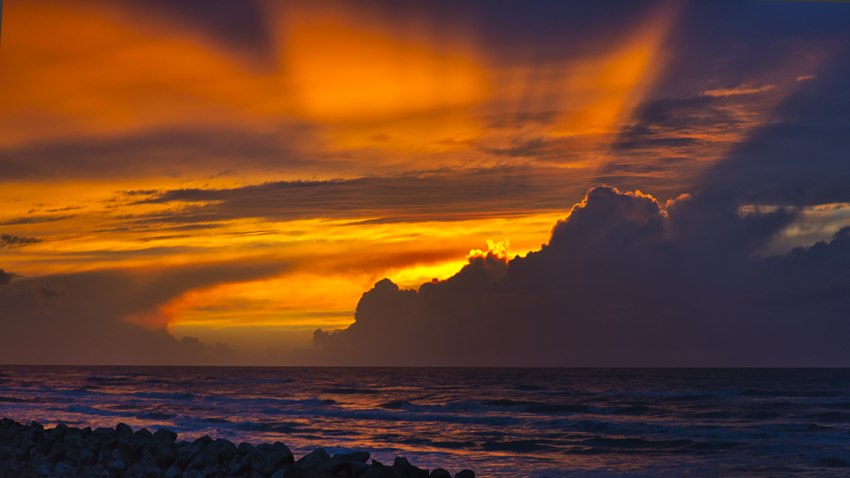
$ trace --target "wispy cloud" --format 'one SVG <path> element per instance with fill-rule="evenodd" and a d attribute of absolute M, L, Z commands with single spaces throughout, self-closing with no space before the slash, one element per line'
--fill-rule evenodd
<path fill-rule="evenodd" d="M 723 88 L 708 90 L 701 92 L 700 95 L 705 96 L 717 97 L 739 95 L 745 95 L 759 93 L 773 89 L 777 85 L 767 85 L 759 87 L 750 87 L 746 85 L 728 89 Z"/>

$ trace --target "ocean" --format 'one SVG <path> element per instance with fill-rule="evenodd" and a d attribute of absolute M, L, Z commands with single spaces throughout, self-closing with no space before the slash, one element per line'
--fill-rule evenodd
<path fill-rule="evenodd" d="M 558 478 L 607 477 L 850 477 L 850 369 L 634 369 L 504 368 L 305 368 L 4 366 L 0 368 L 0 416 L 27 423 L 34 420 L 50 427 L 62 422 L 71 426 L 112 427 L 121 422 L 136 428 L 170 428 L 187 441 L 204 435 L 255 444 L 282 441 L 299 457 L 321 446 L 331 453 L 364 450 L 386 464 L 399 454 L 420 468 L 444 467 L 453 473 L 468 467 L 479 477 Z"/>

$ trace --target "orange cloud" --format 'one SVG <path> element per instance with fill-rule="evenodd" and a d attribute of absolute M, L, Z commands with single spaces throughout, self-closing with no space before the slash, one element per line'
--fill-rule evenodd
<path fill-rule="evenodd" d="M 487 87 L 485 74 L 472 60 L 456 55 L 436 52 L 424 46 L 400 41 L 379 33 L 354 29 L 348 25 L 324 22 L 316 24 L 295 24 L 288 35 L 284 55 L 288 82 L 292 89 L 297 111 L 308 118 L 320 121 L 371 121 L 396 117 L 402 115 L 472 105 L 486 99 Z"/>
<path fill-rule="evenodd" d="M 707 90 L 700 93 L 701 96 L 721 97 L 724 96 L 743 95 L 752 94 L 767 91 L 773 89 L 777 85 L 767 85 L 760 87 L 748 87 L 746 84 L 735 88 L 727 89 L 722 88 L 718 89 Z"/>

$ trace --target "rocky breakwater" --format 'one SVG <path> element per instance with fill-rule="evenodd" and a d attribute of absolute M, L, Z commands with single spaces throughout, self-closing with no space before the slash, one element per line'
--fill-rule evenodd
<path fill-rule="evenodd" d="M 177 433 L 164 428 L 152 433 L 145 428 L 134 432 L 128 425 L 119 424 L 114 428 L 75 428 L 61 424 L 49 430 L 37 422 L 25 425 L 4 417 L 0 423 L 0 476 L 7 478 L 72 477 L 97 478 L 362 478 L 453 478 L 446 469 L 438 468 L 430 472 L 412 465 L 403 457 L 397 457 L 392 465 L 385 465 L 373 459 L 368 465 L 370 454 L 366 452 L 330 455 L 322 447 L 296 460 L 287 446 L 279 442 L 254 446 L 248 443 L 234 444 L 227 440 L 205 436 L 191 442 L 177 440 Z M 475 478 L 471 469 L 454 474 L 454 478 Z"/>

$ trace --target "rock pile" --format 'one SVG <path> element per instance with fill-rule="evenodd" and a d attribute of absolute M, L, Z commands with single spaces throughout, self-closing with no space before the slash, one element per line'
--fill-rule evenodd
<path fill-rule="evenodd" d="M 164 428 L 152 433 L 144 428 L 134 432 L 128 425 L 119 424 L 114 428 L 75 428 L 60 424 L 49 430 L 34 420 L 29 426 L 4 417 L 0 423 L 0 477 L 9 478 L 69 477 L 74 478 L 453 478 L 449 471 L 439 468 L 429 472 L 412 465 L 403 457 L 397 457 L 391 467 L 374 460 L 367 464 L 371 454 L 364 452 L 330 455 L 322 447 L 296 460 L 287 446 L 280 442 L 255 446 L 243 442 L 237 446 L 227 440 L 202 437 L 192 442 L 177 440 L 177 433 Z M 454 478 L 475 478 L 472 470 L 462 470 Z"/>

